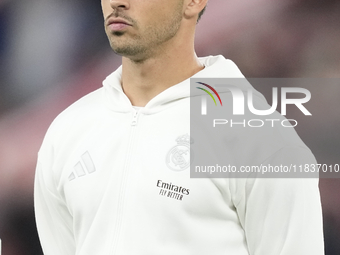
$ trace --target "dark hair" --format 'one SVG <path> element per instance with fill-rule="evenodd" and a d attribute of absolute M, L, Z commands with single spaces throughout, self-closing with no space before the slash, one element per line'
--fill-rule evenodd
<path fill-rule="evenodd" d="M 198 16 L 197 23 L 201 18 L 201 17 L 205 11 L 206 9 L 206 5 L 199 14 Z"/>

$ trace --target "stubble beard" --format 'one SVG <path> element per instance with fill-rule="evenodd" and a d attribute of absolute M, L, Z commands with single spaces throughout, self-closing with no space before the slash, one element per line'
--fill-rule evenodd
<path fill-rule="evenodd" d="M 116 32 L 108 34 L 110 45 L 114 52 L 122 56 L 132 59 L 136 60 L 141 61 L 149 57 L 166 42 L 173 38 L 177 33 L 180 27 L 181 22 L 182 18 L 182 6 L 179 7 L 175 14 L 168 21 L 156 26 L 151 26 L 139 29 L 138 23 L 134 22 L 134 28 L 140 33 L 131 37 L 125 36 L 125 32 Z"/>

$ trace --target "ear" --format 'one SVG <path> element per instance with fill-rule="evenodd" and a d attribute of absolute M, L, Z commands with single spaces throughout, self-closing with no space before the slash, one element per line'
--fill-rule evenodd
<path fill-rule="evenodd" d="M 184 16 L 188 19 L 193 19 L 193 17 L 196 21 L 198 17 L 198 15 L 204 8 L 207 4 L 208 0 L 184 0 L 185 6 Z"/>

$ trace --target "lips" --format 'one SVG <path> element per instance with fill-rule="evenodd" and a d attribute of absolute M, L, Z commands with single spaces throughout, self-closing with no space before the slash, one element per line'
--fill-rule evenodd
<path fill-rule="evenodd" d="M 125 20 L 121 18 L 115 18 L 111 17 L 113 18 L 109 18 L 107 22 L 107 26 L 113 31 L 120 31 L 125 29 L 130 26 L 131 26 L 131 24 Z"/>

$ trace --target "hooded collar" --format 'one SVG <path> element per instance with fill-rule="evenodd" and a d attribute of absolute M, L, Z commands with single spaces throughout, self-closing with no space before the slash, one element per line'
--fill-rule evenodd
<path fill-rule="evenodd" d="M 205 66 L 205 68 L 189 78 L 175 85 L 170 87 L 159 94 L 149 101 L 145 107 L 142 110 L 144 114 L 150 114 L 158 112 L 166 108 L 170 107 L 173 102 L 190 97 L 190 78 L 244 78 L 243 74 L 239 70 L 235 63 L 228 59 L 226 59 L 221 55 L 216 56 L 211 56 L 199 58 L 200 63 Z M 103 81 L 104 102 L 107 107 L 117 112 L 130 112 L 134 109 L 130 101 L 123 91 L 121 84 L 122 66 L 121 66 Z M 253 88 L 250 84 L 246 88 Z"/>

